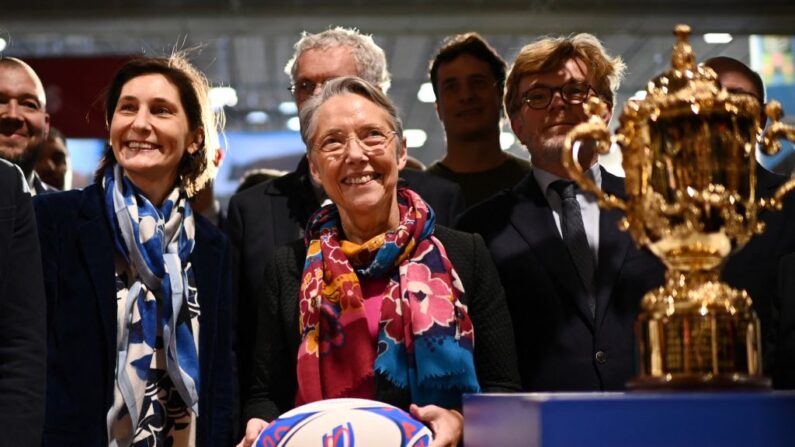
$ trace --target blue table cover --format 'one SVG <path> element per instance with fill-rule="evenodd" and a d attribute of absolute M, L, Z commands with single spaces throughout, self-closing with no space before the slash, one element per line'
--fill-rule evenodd
<path fill-rule="evenodd" d="M 465 395 L 464 400 L 464 412 L 465 420 L 464 441 L 466 447 L 491 447 L 630 446 L 795 446 L 795 392 L 688 392 L 653 393 L 634 392 L 630 393 L 546 393 Z"/>

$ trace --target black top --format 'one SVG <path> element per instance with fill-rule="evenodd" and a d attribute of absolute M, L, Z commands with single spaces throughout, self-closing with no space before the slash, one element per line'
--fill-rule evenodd
<path fill-rule="evenodd" d="M 455 172 L 438 161 L 427 168 L 426 172 L 458 184 L 463 191 L 466 208 L 470 207 L 486 199 L 503 190 L 512 188 L 531 171 L 532 167 L 530 162 L 511 155 L 497 167 L 483 171 L 473 172 Z"/>
<path fill-rule="evenodd" d="M 297 389 L 296 363 L 300 337 L 298 302 L 301 275 L 305 260 L 305 246 L 300 240 L 277 249 L 266 271 L 266 283 L 258 312 L 258 331 L 254 354 L 255 366 L 251 394 L 244 412 L 245 420 L 255 417 L 270 420 L 293 407 Z M 475 332 L 475 344 L 474 359 L 479 382 L 484 392 L 508 392 L 518 390 L 519 381 L 512 329 L 502 287 L 499 282 L 495 268 L 480 237 L 437 226 L 435 234 L 444 247 L 463 284 L 465 292 L 461 300 L 468 308 Z M 406 409 L 412 401 L 409 393 L 391 386 L 388 381 L 376 378 L 376 399 Z"/>
<path fill-rule="evenodd" d="M 41 429 L 44 420 L 45 402 L 46 354 L 45 300 L 39 243 L 30 194 L 25 191 L 26 183 L 20 170 L 4 160 L 0 160 L 0 434 L 0 446 L 35 446 L 41 444 Z"/>

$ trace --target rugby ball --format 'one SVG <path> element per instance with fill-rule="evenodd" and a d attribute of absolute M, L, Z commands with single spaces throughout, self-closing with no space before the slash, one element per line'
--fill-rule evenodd
<path fill-rule="evenodd" d="M 401 409 L 381 402 L 363 399 L 344 398 L 319 401 L 304 405 L 285 413 L 273 421 L 257 438 L 254 447 L 303 447 L 307 446 L 338 447 L 374 446 L 381 447 L 427 447 L 433 439 L 431 431 L 423 424 Z"/>

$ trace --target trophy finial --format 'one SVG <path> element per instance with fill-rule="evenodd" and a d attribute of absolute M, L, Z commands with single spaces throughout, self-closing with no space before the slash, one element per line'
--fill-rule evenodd
<path fill-rule="evenodd" d="M 677 42 L 674 46 L 672 56 L 672 65 L 675 70 L 691 70 L 696 68 L 696 59 L 695 54 L 688 40 L 691 30 L 689 26 L 681 23 L 674 28 L 674 33 L 677 37 Z"/>

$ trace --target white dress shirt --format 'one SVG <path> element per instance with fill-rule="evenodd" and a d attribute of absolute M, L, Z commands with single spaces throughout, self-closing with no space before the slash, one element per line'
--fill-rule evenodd
<path fill-rule="evenodd" d="M 594 265 L 598 265 L 599 231 L 599 226 L 600 210 L 596 198 L 589 193 L 585 193 L 578 188 L 580 187 L 575 187 L 576 191 L 576 198 L 579 205 L 589 246 L 593 254 Z M 548 172 L 537 167 L 533 167 L 533 174 L 537 183 L 545 195 L 552 211 L 555 223 L 559 233 L 562 239 L 561 219 L 562 205 L 561 200 L 557 193 L 549 187 L 552 182 L 559 180 L 568 180 Z M 595 163 L 586 173 L 587 176 L 591 177 L 598 186 L 601 187 L 601 172 L 599 164 Z"/>

